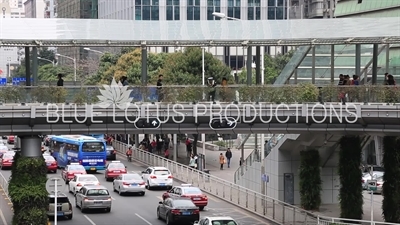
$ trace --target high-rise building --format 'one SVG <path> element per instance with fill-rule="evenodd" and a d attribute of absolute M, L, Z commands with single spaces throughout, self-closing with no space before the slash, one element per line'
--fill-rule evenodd
<path fill-rule="evenodd" d="M 57 0 L 56 9 L 57 14 L 57 18 L 85 19 L 97 19 L 98 15 L 97 10 L 98 4 L 97 0 Z M 64 55 L 69 57 L 74 58 L 78 61 L 86 58 L 87 52 L 81 47 L 60 47 L 56 49 L 60 55 Z M 71 64 L 71 60 L 61 56 L 58 60 L 59 63 L 64 64 L 66 63 Z M 120 1 L 123 2 L 123 0 Z"/>
<path fill-rule="evenodd" d="M 45 11 L 45 18 L 57 18 L 57 9 L 56 4 L 57 6 L 57 0 L 45 0 L 46 4 Z"/>
<path fill-rule="evenodd" d="M 46 4 L 45 0 L 26 0 L 24 3 L 25 13 L 25 17 L 28 18 L 45 18 L 45 10 Z"/>
<path fill-rule="evenodd" d="M 12 71 L 16 66 L 20 64 L 21 56 L 23 56 L 23 50 L 16 47 L 0 47 L 0 77 L 6 77 L 10 76 Z M 0 14 L 1 18 L 21 18 L 25 17 L 24 7 L 21 0 L 2 0 L 0 3 Z"/>

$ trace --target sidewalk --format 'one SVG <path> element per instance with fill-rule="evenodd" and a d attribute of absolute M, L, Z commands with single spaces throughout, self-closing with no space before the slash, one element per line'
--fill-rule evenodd
<path fill-rule="evenodd" d="M 210 174 L 233 183 L 234 181 L 234 176 L 235 172 L 239 167 L 239 162 L 241 151 L 236 149 L 231 149 L 233 156 L 232 156 L 230 168 L 229 169 L 225 163 L 223 170 L 220 170 L 219 157 L 221 152 L 225 157 L 225 151 L 214 151 L 206 149 L 205 151 L 206 159 L 206 169 L 210 170 Z M 187 165 L 189 164 L 189 159 L 187 158 L 186 147 L 184 143 L 180 143 L 178 146 L 178 151 L 177 162 Z M 251 149 L 244 149 L 244 158 L 245 160 L 249 154 L 254 150 Z M 198 153 L 202 153 L 203 149 L 198 147 L 197 149 Z M 170 158 L 173 159 L 172 155 Z"/>

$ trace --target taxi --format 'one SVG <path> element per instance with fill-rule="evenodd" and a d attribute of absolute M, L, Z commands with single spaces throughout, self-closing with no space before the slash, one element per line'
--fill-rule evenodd
<path fill-rule="evenodd" d="M 127 173 L 126 166 L 122 163 L 119 161 L 113 161 L 107 165 L 105 172 L 105 179 L 108 181 L 114 180 L 117 177 L 122 174 L 126 174 Z"/>
<path fill-rule="evenodd" d="M 194 187 L 193 185 L 189 184 L 182 184 L 179 186 L 175 186 L 170 190 L 164 193 L 162 197 L 164 201 L 166 198 L 173 197 L 177 197 L 190 198 L 197 207 L 201 210 L 203 210 L 208 204 L 208 197 L 204 194 L 202 192 L 198 187 Z"/>
<path fill-rule="evenodd" d="M 68 165 L 62 170 L 61 175 L 62 179 L 64 180 L 67 185 L 71 179 L 72 180 L 76 174 L 87 174 L 87 173 L 84 167 L 78 163 L 71 163 Z"/>

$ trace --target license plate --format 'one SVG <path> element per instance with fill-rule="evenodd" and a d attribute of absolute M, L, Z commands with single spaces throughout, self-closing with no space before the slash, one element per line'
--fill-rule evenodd
<path fill-rule="evenodd" d="M 62 212 L 57 212 L 57 216 L 64 216 L 64 213 Z"/>
<path fill-rule="evenodd" d="M 121 171 L 117 170 L 113 172 L 118 173 Z"/>
<path fill-rule="evenodd" d="M 131 186 L 137 186 L 137 184 L 131 184 Z"/>
<path fill-rule="evenodd" d="M 193 198 L 193 200 L 201 200 L 201 198 Z"/>
<path fill-rule="evenodd" d="M 94 171 L 95 170 L 97 169 L 95 168 L 90 168 L 90 170 Z"/>
<path fill-rule="evenodd" d="M 52 164 L 50 163 L 46 163 L 47 166 L 50 166 Z"/>
<path fill-rule="evenodd" d="M 94 204 L 102 204 L 102 202 L 100 201 L 95 201 Z"/>
<path fill-rule="evenodd" d="M 183 212 L 182 215 L 191 215 L 191 212 Z"/>
<path fill-rule="evenodd" d="M 163 183 L 158 184 L 161 186 L 165 186 L 165 184 Z"/>

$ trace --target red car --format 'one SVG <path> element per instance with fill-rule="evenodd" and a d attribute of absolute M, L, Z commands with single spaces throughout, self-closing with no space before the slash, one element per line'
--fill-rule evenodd
<path fill-rule="evenodd" d="M 68 184 L 70 180 L 71 180 L 74 178 L 75 174 L 87 174 L 87 173 L 84 167 L 78 163 L 72 163 L 68 165 L 62 170 L 62 174 L 61 175 L 66 184 Z"/>
<path fill-rule="evenodd" d="M 10 144 L 14 144 L 15 140 L 15 136 L 8 136 L 7 139 L 7 143 Z"/>
<path fill-rule="evenodd" d="M 117 177 L 122 174 L 126 174 L 127 173 L 126 166 L 122 163 L 119 161 L 112 161 L 112 162 L 108 164 L 105 173 L 105 178 L 107 181 L 115 179 Z"/>
<path fill-rule="evenodd" d="M 0 156 L 0 167 L 3 171 L 6 168 L 11 168 L 13 164 L 13 160 L 15 153 L 16 152 L 11 151 L 10 152 L 4 153 Z"/>
<path fill-rule="evenodd" d="M 53 157 L 49 155 L 43 155 L 44 158 L 46 163 L 48 172 L 52 172 L 56 173 L 58 168 L 58 166 L 57 162 L 54 157 Z"/>
<path fill-rule="evenodd" d="M 206 205 L 207 207 L 208 201 L 208 197 L 204 194 L 202 192 L 198 187 L 194 187 L 190 184 L 183 184 L 180 186 L 176 186 L 167 192 L 163 194 L 162 198 L 165 199 L 171 197 L 185 197 L 190 198 L 195 205 L 201 210 L 203 210 Z"/>

